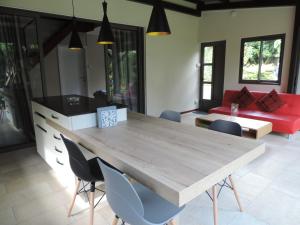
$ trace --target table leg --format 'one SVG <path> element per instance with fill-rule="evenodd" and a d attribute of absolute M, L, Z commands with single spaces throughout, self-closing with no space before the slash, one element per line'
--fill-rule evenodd
<path fill-rule="evenodd" d="M 232 188 L 236 199 L 239 207 L 240 211 L 243 212 L 243 209 L 240 201 L 239 196 L 237 191 L 233 180 L 231 175 L 229 175 L 229 178 L 231 185 Z"/>
<path fill-rule="evenodd" d="M 213 201 L 213 207 L 214 221 L 214 225 L 218 225 L 218 204 L 217 189 L 217 185 L 215 185 L 212 187 Z"/>
<path fill-rule="evenodd" d="M 168 225 L 176 225 L 175 221 L 173 220 L 171 220 Z"/>
<path fill-rule="evenodd" d="M 117 214 L 113 220 L 112 225 L 117 225 L 119 220 L 119 216 L 118 218 Z"/>

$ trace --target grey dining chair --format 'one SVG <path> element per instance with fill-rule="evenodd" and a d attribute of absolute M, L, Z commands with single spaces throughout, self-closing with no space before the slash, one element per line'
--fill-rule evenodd
<path fill-rule="evenodd" d="M 214 218 L 215 224 L 218 224 L 217 205 L 217 199 L 221 192 L 224 187 L 227 187 L 233 190 L 236 199 L 240 210 L 242 212 L 243 210 L 239 197 L 238 193 L 235 186 L 233 179 L 231 175 L 228 176 L 230 183 L 230 185 L 227 181 L 227 178 L 223 180 L 222 184 L 217 184 L 212 187 L 212 197 L 207 191 L 207 193 L 213 202 L 214 214 Z M 242 135 L 242 128 L 238 123 L 229 121 L 221 120 L 217 120 L 213 122 L 212 122 L 208 128 L 211 130 L 228 134 L 241 137 Z M 221 186 L 218 192 L 217 191 L 217 186 Z"/>
<path fill-rule="evenodd" d="M 141 184 L 131 184 L 125 175 L 117 171 L 105 162 L 99 159 L 98 162 L 99 163 L 105 179 L 106 194 L 108 202 L 116 216 L 112 224 L 116 225 L 119 219 L 123 220 L 123 224 L 127 223 L 133 225 L 164 225 L 166 224 L 175 225 L 173 218 L 181 212 L 184 207 L 178 207 L 165 200 Z"/>
<path fill-rule="evenodd" d="M 181 122 L 181 114 L 179 112 L 168 110 L 166 110 L 161 113 L 160 118 L 166 119 L 172 121 L 177 122 Z"/>

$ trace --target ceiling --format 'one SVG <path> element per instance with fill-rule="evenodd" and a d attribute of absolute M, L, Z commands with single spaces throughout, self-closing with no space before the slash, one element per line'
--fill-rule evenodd
<path fill-rule="evenodd" d="M 196 16 L 201 16 L 201 11 L 215 10 L 230 9 L 245 8 L 266 7 L 283 6 L 296 5 L 297 0 L 161 0 L 165 8 L 171 10 L 191 15 Z M 156 0 L 128 0 L 144 4 L 152 5 Z"/>

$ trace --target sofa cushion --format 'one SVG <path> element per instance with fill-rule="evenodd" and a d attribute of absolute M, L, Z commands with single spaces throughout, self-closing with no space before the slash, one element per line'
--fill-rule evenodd
<path fill-rule="evenodd" d="M 256 101 L 256 104 L 260 110 L 267 112 L 273 112 L 280 108 L 281 107 L 285 104 L 274 89 L 270 93 L 264 96 Z"/>
<path fill-rule="evenodd" d="M 255 101 L 255 97 L 251 94 L 247 88 L 248 87 L 244 87 L 237 95 L 234 101 L 232 102 L 239 104 L 240 108 L 245 108 L 249 105 Z"/>

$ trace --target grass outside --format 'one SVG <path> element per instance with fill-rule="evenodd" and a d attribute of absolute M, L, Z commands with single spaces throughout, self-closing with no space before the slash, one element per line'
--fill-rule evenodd
<path fill-rule="evenodd" d="M 263 64 L 261 68 L 260 80 L 276 81 L 278 78 L 278 67 L 280 66 L 273 64 Z M 243 70 L 243 80 L 258 80 L 258 65 L 244 65 Z"/>

